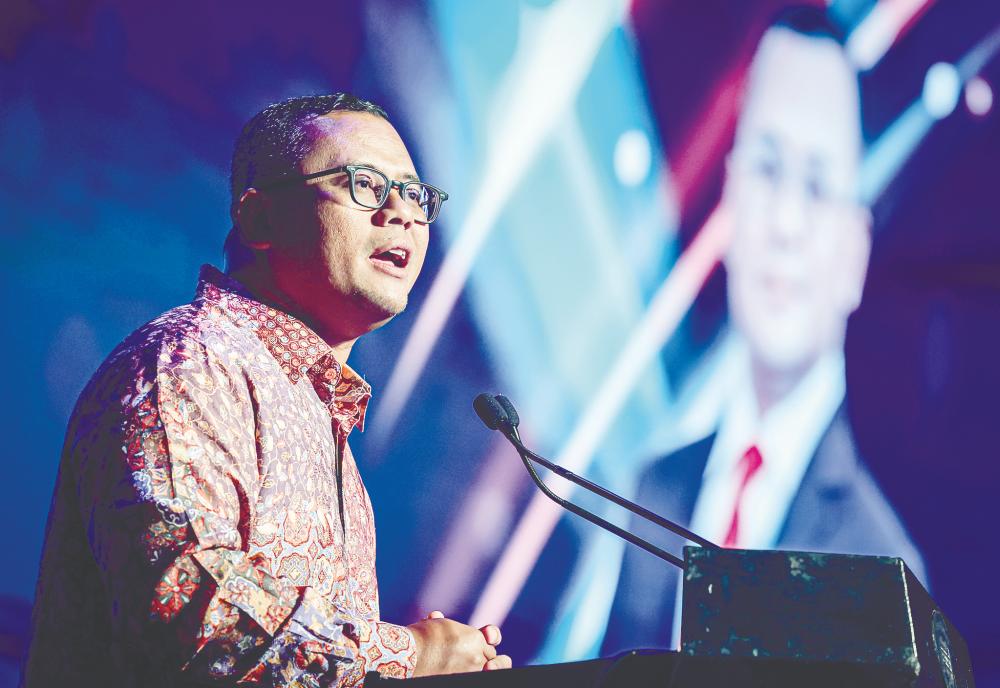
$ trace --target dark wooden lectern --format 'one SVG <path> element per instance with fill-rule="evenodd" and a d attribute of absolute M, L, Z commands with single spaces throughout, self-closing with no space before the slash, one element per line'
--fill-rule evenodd
<path fill-rule="evenodd" d="M 724 686 L 813 687 L 856 687 L 975 688 L 966 643 L 901 560 L 889 557 L 686 547 L 680 652 L 630 652 L 618 657 L 556 665 L 525 667 L 504 671 L 411 679 L 403 683 L 369 674 L 366 687 L 432 687 L 571 686 L 575 688 L 615 686 L 654 686 L 665 688 Z"/>

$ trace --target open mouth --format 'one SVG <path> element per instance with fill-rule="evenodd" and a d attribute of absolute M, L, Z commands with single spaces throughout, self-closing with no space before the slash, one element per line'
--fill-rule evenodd
<path fill-rule="evenodd" d="M 407 266 L 410 256 L 408 250 L 400 247 L 394 247 L 382 251 L 378 251 L 371 256 L 371 259 L 386 266 L 390 266 L 401 269 Z"/>

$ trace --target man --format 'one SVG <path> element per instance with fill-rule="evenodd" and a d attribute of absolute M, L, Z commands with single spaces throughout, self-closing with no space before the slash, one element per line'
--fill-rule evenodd
<path fill-rule="evenodd" d="M 32 644 L 25 672 L 25 685 L 176 686 L 246 682 L 270 686 L 357 685 L 369 670 L 399 677 L 509 667 L 510 659 L 495 652 L 501 636 L 495 625 L 476 630 L 435 613 L 406 627 L 379 620 L 373 511 L 346 439 L 354 427 L 362 427 L 371 389 L 346 363 L 355 341 L 403 311 L 426 254 L 429 228 L 447 195 L 419 181 L 405 146 L 380 107 L 346 94 L 295 99 L 267 107 L 247 124 L 237 142 L 232 169 L 232 231 L 226 245 L 228 275 L 206 266 L 193 303 L 171 310 L 134 333 L 113 352 L 83 392 L 71 419 L 49 522 L 38 587 Z"/>
<path fill-rule="evenodd" d="M 923 575 L 921 558 L 856 452 L 844 407 L 845 387 L 843 344 L 848 317 L 860 302 L 870 246 L 870 217 L 855 196 L 862 146 L 857 78 L 820 9 L 794 10 L 765 33 L 753 60 L 733 151 L 728 160 L 723 202 L 733 223 L 732 241 L 725 260 L 731 318 L 745 353 L 746 384 L 732 398 L 714 435 L 654 463 L 640 478 L 637 501 L 690 526 L 696 532 L 725 547 L 772 548 L 902 556 L 919 577 Z M 678 574 L 641 550 L 627 550 L 603 648 L 605 653 L 641 646 L 676 646 L 678 635 Z M 643 522 L 634 523 L 635 532 L 676 551 L 683 544 Z"/>

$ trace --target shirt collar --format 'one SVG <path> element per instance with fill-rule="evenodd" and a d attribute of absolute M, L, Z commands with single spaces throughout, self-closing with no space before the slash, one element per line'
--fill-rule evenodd
<path fill-rule="evenodd" d="M 781 475 L 790 478 L 797 475 L 801 476 L 845 398 L 845 365 L 842 351 L 835 351 L 822 356 L 794 389 L 759 420 L 758 434 L 760 452 L 771 452 L 775 460 L 772 467 Z"/>
<path fill-rule="evenodd" d="M 365 414 L 371 395 L 371 387 L 353 369 L 337 360 L 328 344 L 302 321 L 287 313 L 255 300 L 243 284 L 210 265 L 204 265 L 201 270 L 195 299 L 219 308 L 235 320 L 237 324 L 253 331 L 274 358 L 293 384 L 306 377 L 345 435 L 355 427 L 363 431 Z"/>
<path fill-rule="evenodd" d="M 705 470 L 706 477 L 718 471 L 730 471 L 749 446 L 756 445 L 762 453 L 766 467 L 788 476 L 798 475 L 812 457 L 826 429 L 832 421 L 843 401 L 845 393 L 843 352 L 830 352 L 820 358 L 792 391 L 761 417 L 754 393 L 749 371 L 749 352 L 743 351 L 744 360 L 743 381 L 723 413 L 716 443 Z"/>

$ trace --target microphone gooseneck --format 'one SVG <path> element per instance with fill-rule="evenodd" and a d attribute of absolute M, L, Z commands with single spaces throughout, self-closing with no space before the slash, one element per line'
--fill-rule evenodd
<path fill-rule="evenodd" d="M 482 422 L 491 430 L 500 430 L 517 451 L 536 486 L 548 497 L 562 507 L 673 565 L 684 568 L 684 560 L 668 552 L 577 505 L 556 495 L 537 474 L 531 462 L 537 463 L 569 481 L 620 506 L 645 519 L 690 541 L 705 547 L 716 548 L 715 544 L 685 528 L 634 503 L 536 454 L 523 445 L 518 434 L 519 415 L 508 398 L 502 395 L 492 396 L 484 393 L 476 397 L 473 405 Z"/>

